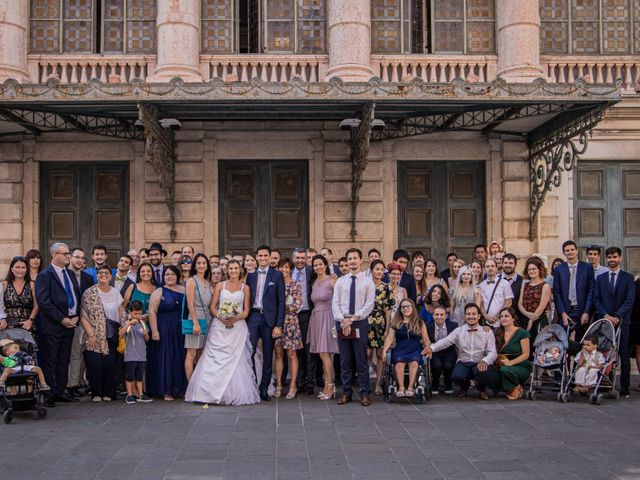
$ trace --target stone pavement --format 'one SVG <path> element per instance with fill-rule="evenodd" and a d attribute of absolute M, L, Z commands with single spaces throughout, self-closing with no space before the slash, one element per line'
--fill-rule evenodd
<path fill-rule="evenodd" d="M 569 404 L 558 403 L 550 393 L 542 400 L 509 402 L 503 398 L 482 402 L 476 398 L 436 398 L 420 406 L 403 399 L 387 405 L 377 396 L 369 409 L 354 403 L 344 406 L 307 396 L 242 407 L 201 406 L 177 401 L 126 406 L 123 402 L 64 404 L 49 410 L 49 416 L 42 421 L 29 414 L 17 414 L 12 425 L 1 424 L 0 479 L 88 480 L 161 479 L 327 479 L 336 480 L 455 479 L 520 480 L 550 478 L 559 479 L 640 479 L 640 393 L 634 392 L 630 399 L 608 400 L 601 406 L 590 405 L 582 398 Z"/>

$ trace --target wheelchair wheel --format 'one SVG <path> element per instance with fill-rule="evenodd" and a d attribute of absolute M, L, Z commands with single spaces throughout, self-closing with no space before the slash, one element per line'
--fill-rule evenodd
<path fill-rule="evenodd" d="M 4 412 L 3 417 L 5 424 L 9 424 L 12 422 L 13 418 L 13 410 L 11 407 Z"/>

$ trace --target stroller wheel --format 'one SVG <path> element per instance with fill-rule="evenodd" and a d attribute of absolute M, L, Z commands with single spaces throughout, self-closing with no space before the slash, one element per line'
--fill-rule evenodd
<path fill-rule="evenodd" d="M 571 397 L 569 392 L 566 392 L 562 393 L 562 401 L 563 403 L 567 403 L 570 401 Z"/>
<path fill-rule="evenodd" d="M 602 394 L 597 394 L 595 401 L 595 404 L 600 405 L 602 405 L 604 401 L 604 395 Z"/>
<path fill-rule="evenodd" d="M 589 403 L 591 404 L 595 404 L 596 402 L 596 395 L 597 394 L 593 393 L 589 395 Z"/>
<path fill-rule="evenodd" d="M 47 415 L 48 411 L 47 410 L 44 406 L 38 406 L 36 409 L 37 418 L 40 419 L 44 419 Z"/>
<path fill-rule="evenodd" d="M 536 391 L 529 391 L 527 394 L 527 398 L 530 400 L 535 401 L 537 396 L 537 395 Z"/>
<path fill-rule="evenodd" d="M 619 399 L 619 391 L 615 390 L 613 390 L 609 393 L 608 397 L 612 399 L 617 400 Z"/>
<path fill-rule="evenodd" d="M 12 422 L 13 418 L 13 409 L 10 408 L 6 410 L 3 415 L 3 419 L 6 424 L 10 424 Z"/>

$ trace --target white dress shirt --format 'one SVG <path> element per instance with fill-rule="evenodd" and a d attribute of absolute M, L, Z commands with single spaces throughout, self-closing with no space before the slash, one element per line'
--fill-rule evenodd
<path fill-rule="evenodd" d="M 497 357 L 494 334 L 491 331 L 487 332 L 480 326 L 476 324 L 475 330 L 470 328 L 468 323 L 455 329 L 446 337 L 436 342 L 431 345 L 431 350 L 435 352 L 443 350 L 455 344 L 458 351 L 457 362 L 469 362 L 478 363 L 482 361 L 489 365 L 493 364 Z"/>
<path fill-rule="evenodd" d="M 489 316 L 496 316 L 503 307 L 506 300 L 515 298 L 511 287 L 509 283 L 498 275 L 492 280 L 486 279 L 481 282 L 479 286 L 482 300 L 483 307 Z M 493 293 L 495 287 L 495 295 Z M 490 299 L 491 301 L 491 305 L 489 305 Z M 492 295 L 493 295 L 493 299 L 491 300 Z"/>
<path fill-rule="evenodd" d="M 64 276 L 67 275 L 68 280 L 70 287 L 72 296 L 74 300 L 74 304 L 73 308 L 69 308 L 68 313 L 69 317 L 75 316 L 78 309 L 78 300 L 76 296 L 72 281 L 68 270 L 64 269 L 52 264 L 52 266 L 58 277 L 61 284 L 64 288 L 65 283 Z"/>
<path fill-rule="evenodd" d="M 262 303 L 262 299 L 266 282 L 266 278 L 268 273 L 269 268 L 263 269 L 257 269 L 256 273 L 258 277 L 257 281 L 255 298 L 253 308 L 258 309 L 262 309 L 263 305 Z"/>
<path fill-rule="evenodd" d="M 594 269 L 594 278 L 596 278 L 601 274 L 609 272 L 609 270 L 607 267 L 600 265 L 598 265 L 597 268 Z"/>
<path fill-rule="evenodd" d="M 372 280 L 366 276 L 365 272 L 359 272 L 356 276 L 355 291 L 355 314 L 360 319 L 367 319 L 373 309 L 375 300 L 375 286 Z M 339 278 L 336 282 L 334 288 L 332 304 L 332 310 L 334 319 L 338 322 L 349 316 L 349 308 L 350 290 L 353 274 L 349 273 Z"/>

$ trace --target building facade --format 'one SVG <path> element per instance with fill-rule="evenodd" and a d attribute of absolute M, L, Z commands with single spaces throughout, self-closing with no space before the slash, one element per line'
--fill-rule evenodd
<path fill-rule="evenodd" d="M 640 271 L 640 1 L 636 0 L 264 0 L 0 0 L 0 127 L 0 271 L 12 257 L 56 239 L 87 248 L 97 242 L 105 243 L 113 254 L 159 241 L 169 250 L 187 243 L 210 254 L 247 251 L 264 241 L 287 251 L 299 245 L 327 246 L 340 253 L 354 243 L 365 250 L 377 246 L 387 259 L 397 246 L 422 250 L 442 263 L 449 250 L 470 258 L 473 245 L 495 240 L 519 256 L 559 256 L 562 241 L 574 237 L 579 244 L 622 245 L 628 270 Z M 549 142 L 559 131 L 564 141 Z M 589 137 L 585 152 L 579 136 Z M 578 118 L 573 131 L 564 127 Z"/>

